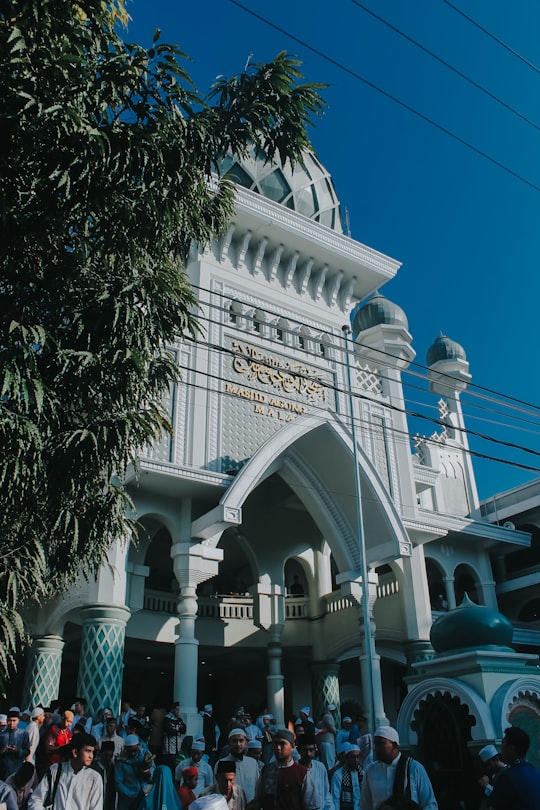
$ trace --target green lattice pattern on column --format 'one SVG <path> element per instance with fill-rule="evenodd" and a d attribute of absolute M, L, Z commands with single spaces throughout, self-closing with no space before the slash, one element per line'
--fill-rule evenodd
<path fill-rule="evenodd" d="M 52 701 L 57 699 L 60 679 L 62 655 L 61 650 L 46 652 L 41 651 L 37 652 L 31 650 L 26 672 L 25 682 L 23 693 L 22 706 L 31 707 L 39 705 L 49 706 Z"/>
<path fill-rule="evenodd" d="M 320 717 L 330 702 L 336 705 L 336 725 L 340 727 L 340 701 L 339 680 L 336 672 L 334 669 L 315 666 L 313 669 L 313 680 L 312 678 L 313 693 L 316 711 Z"/>
<path fill-rule="evenodd" d="M 101 623 L 97 624 L 85 624 L 83 631 L 83 639 L 81 653 L 78 686 L 78 691 L 87 701 L 87 711 L 94 716 L 101 707 L 110 706 L 115 713 L 120 705 L 123 664 L 125 625 Z"/>

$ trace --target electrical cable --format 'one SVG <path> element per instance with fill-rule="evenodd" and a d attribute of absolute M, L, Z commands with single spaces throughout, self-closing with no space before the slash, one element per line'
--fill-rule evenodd
<path fill-rule="evenodd" d="M 460 447 L 461 452 L 467 455 L 478 458 L 499 463 L 504 464 L 510 467 L 536 473 L 540 475 L 540 467 L 536 467 L 473 450 L 464 447 Z M 234 394 L 205 385 L 186 380 L 182 380 L 181 384 L 187 387 L 226 397 L 237 398 Z M 384 429 L 393 434 L 400 437 L 408 443 L 415 438 L 415 436 L 392 425 L 385 424 Z M 202 372 L 200 369 L 188 369 L 187 370 L 194 374 L 199 374 L 222 383 L 222 378 L 207 371 Z M 368 420 L 355 416 L 356 421 L 372 430 L 376 427 Z M 344 413 L 339 413 L 339 418 L 346 423 L 350 420 L 350 414 Z M 426 437 L 426 443 L 435 443 L 435 440 Z M 310 407 L 320 410 L 327 410 L 315 405 L 310 405 Z"/>
<path fill-rule="evenodd" d="M 443 429 L 448 428 L 466 436 L 473 436 L 478 439 L 535 456 L 540 457 L 540 451 L 490 436 L 468 428 L 448 424 L 443 419 L 431 417 L 393 404 L 388 402 L 382 403 L 377 399 L 358 392 L 352 392 L 356 399 L 375 403 L 388 410 L 426 421 Z M 234 357 L 236 353 L 231 349 L 220 345 L 194 339 L 186 338 L 186 342 L 192 342 L 197 345 L 202 345 L 210 350 L 219 352 Z M 325 380 L 317 380 L 324 388 L 344 396 L 350 394 L 346 390 Z M 269 370 L 275 370 L 271 364 L 258 359 L 257 364 Z M 312 380 L 310 375 L 303 373 L 299 370 L 295 370 L 295 375 L 303 379 Z M 210 377 L 220 378 L 215 375 L 205 372 Z M 187 369 L 195 372 L 197 369 Z"/>
<path fill-rule="evenodd" d="M 441 64 L 463 79 L 509 111 L 536 129 L 540 131 L 540 126 L 480 84 L 430 50 L 379 15 L 361 3 L 357 0 L 352 0 L 352 3 L 376 19 Z"/>
<path fill-rule="evenodd" d="M 518 406 L 532 409 L 531 415 L 537 412 L 540 419 L 540 406 L 476 383 L 471 382 L 465 394 L 489 401 L 495 401 L 492 396 L 487 396 L 482 392 L 511 401 L 499 403 L 504 407 L 516 410 L 521 413 L 528 413 Z M 426 380 L 430 378 L 423 372 L 429 372 L 429 367 L 416 361 L 411 361 L 409 368 L 405 369 L 404 373 Z M 287 315 L 287 321 L 299 327 L 315 328 L 313 326 L 299 319 Z M 192 284 L 193 288 L 210 295 L 218 295 L 223 299 L 223 295 L 209 289 L 196 284 Z M 200 301 L 203 305 L 220 310 L 224 313 L 230 311 L 226 308 L 209 301 Z M 263 313 L 277 319 L 282 318 L 284 314 L 266 308 Z M 392 354 L 382 349 L 369 348 L 383 356 L 393 358 Z M 267 341 L 279 346 L 283 345 L 278 339 L 267 338 Z M 439 376 L 444 379 L 446 377 L 452 382 L 452 376 L 438 371 Z M 416 368 L 421 369 L 421 374 L 414 370 Z M 338 346 L 338 350 L 342 351 L 342 347 Z M 232 303 L 233 299 L 226 298 Z M 248 317 L 244 315 L 238 317 Z M 336 332 L 335 337 L 339 337 Z M 478 389 L 479 393 L 473 389 Z"/>
<path fill-rule="evenodd" d="M 526 58 L 475 20 L 448 0 L 441 0 L 447 5 L 481 31 L 496 42 L 510 53 L 536 72 L 540 74 L 540 68 Z"/>
<path fill-rule="evenodd" d="M 421 119 L 496 166 L 534 190 L 540 192 L 540 187 L 520 174 L 486 153 L 463 138 L 427 116 L 408 104 L 346 66 L 295 35 L 245 6 L 237 0 L 228 0 L 233 4 L 252 16 L 295 42 L 341 70 L 355 78 Z"/>

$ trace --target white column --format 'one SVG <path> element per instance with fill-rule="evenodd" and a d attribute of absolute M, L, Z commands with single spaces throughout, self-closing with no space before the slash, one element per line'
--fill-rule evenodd
<path fill-rule="evenodd" d="M 337 576 L 337 580 L 343 595 L 349 597 L 359 607 L 359 615 L 360 637 L 362 641 L 362 651 L 360 658 L 363 696 L 370 689 L 373 712 L 368 711 L 368 706 L 364 706 L 367 715 L 373 713 L 371 720 L 373 727 L 369 729 L 372 734 L 378 725 L 386 725 L 388 721 L 385 714 L 380 664 L 380 657 L 376 652 L 375 647 L 376 627 L 373 617 L 373 606 L 376 598 L 378 577 L 375 572 L 369 570 L 368 578 L 369 602 L 368 606 L 369 618 L 369 632 L 372 638 L 371 651 L 369 651 L 365 632 L 362 605 L 363 591 L 360 577 L 353 577 L 354 572 L 348 572 Z"/>
<path fill-rule="evenodd" d="M 223 551 L 212 546 L 198 543 L 181 542 L 173 545 L 171 549 L 175 575 L 180 585 L 180 592 L 178 602 L 178 615 L 179 619 L 178 634 L 175 644 L 174 699 L 181 703 L 181 715 L 186 723 L 188 734 L 194 735 L 202 731 L 202 720 L 198 712 L 197 699 L 198 664 L 198 649 L 199 643 L 195 633 L 195 624 L 197 616 L 198 604 L 196 589 L 197 585 L 216 575 L 218 571 L 219 563 L 223 557 Z"/>
<path fill-rule="evenodd" d="M 278 726 L 283 726 L 284 722 L 284 677 L 281 670 L 281 658 L 282 654 L 281 641 L 282 626 L 276 625 L 271 629 L 271 639 L 268 645 L 268 663 L 267 690 L 267 700 L 269 711 L 276 716 L 276 722 Z"/>
<path fill-rule="evenodd" d="M 448 609 L 452 610 L 456 608 L 456 602 L 454 582 L 454 577 L 449 576 L 443 578 L 444 586 L 445 587 L 446 599 L 448 603 Z"/>
<path fill-rule="evenodd" d="M 250 589 L 253 597 L 253 613 L 255 625 L 269 632 L 270 639 L 267 647 L 268 663 L 267 688 L 267 699 L 269 710 L 275 715 L 278 724 L 283 725 L 284 721 L 284 680 L 281 669 L 282 650 L 281 645 L 281 636 L 285 620 L 285 606 L 284 587 L 274 584 L 266 576 L 263 581 L 258 583 Z"/>
<path fill-rule="evenodd" d="M 181 705 L 181 713 L 190 734 L 194 734 L 201 730 L 197 727 L 202 724 L 199 719 L 197 701 L 198 657 L 198 650 L 199 642 L 195 635 L 195 622 L 197 617 L 198 603 L 196 592 L 196 587 L 191 584 L 183 584 L 178 603 L 178 611 L 179 621 L 178 636 L 175 643 L 174 699 L 179 701 Z"/>

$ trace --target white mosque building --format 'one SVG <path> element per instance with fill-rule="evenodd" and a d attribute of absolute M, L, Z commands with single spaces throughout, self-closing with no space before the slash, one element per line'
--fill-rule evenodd
<path fill-rule="evenodd" d="M 539 487 L 480 505 L 459 396 L 472 380 L 463 348 L 441 334 L 426 351 L 431 393 L 438 404 L 441 427 L 411 445 L 401 376 L 415 357 L 405 312 L 380 292 L 399 270 L 399 262 L 342 234 L 338 199 L 331 178 L 313 154 L 306 154 L 304 166 L 278 167 L 254 152 L 250 159 L 224 166 L 238 186 L 235 216 L 227 231 L 204 250 L 193 246 L 186 271 L 199 298 L 204 335 L 196 342 L 181 340 L 173 348 L 185 373 L 168 401 L 174 434 L 146 451 L 128 483 L 141 529 L 137 545 L 115 544 L 97 579 L 78 586 L 31 618 L 32 641 L 22 700 L 28 704 L 82 693 L 94 713 L 103 705 L 119 706 L 121 694 L 154 707 L 178 698 L 190 732 L 198 729 L 200 706 L 212 701 L 218 717 L 227 718 L 237 704 L 271 710 L 281 722 L 309 703 L 317 714 L 329 700 L 367 718 L 368 726 L 387 721 L 398 726 L 404 744 L 422 753 L 435 782 L 458 783 L 476 749 L 498 738 L 516 716 L 533 733 L 540 748 L 540 680 L 536 654 L 540 648 L 540 545 L 535 541 L 540 519 Z M 517 519 L 526 500 L 527 517 Z M 343 328 L 352 322 L 352 337 Z"/>

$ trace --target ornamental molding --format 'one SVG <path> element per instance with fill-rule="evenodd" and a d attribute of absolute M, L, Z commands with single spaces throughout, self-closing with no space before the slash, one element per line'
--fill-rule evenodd
<path fill-rule="evenodd" d="M 393 278 L 402 263 L 323 225 L 256 193 L 237 186 L 237 212 L 260 218 L 267 218 L 268 224 L 277 225 L 290 233 L 301 235 L 313 243 L 320 244 L 333 252 L 348 258 L 356 263 L 360 262 L 379 271 L 389 279 Z"/>

